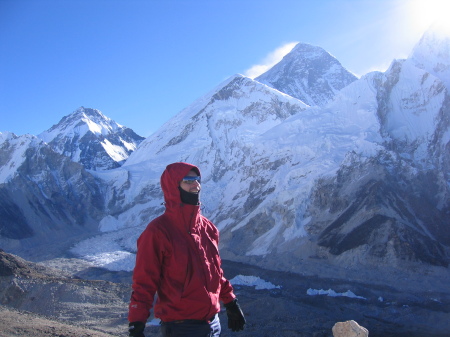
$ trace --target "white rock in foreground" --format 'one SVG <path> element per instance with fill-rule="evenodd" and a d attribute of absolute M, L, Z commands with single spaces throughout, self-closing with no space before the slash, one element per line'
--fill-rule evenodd
<path fill-rule="evenodd" d="M 333 337 L 368 337 L 369 333 L 367 329 L 361 326 L 356 322 L 354 320 L 350 320 L 350 321 L 343 322 L 339 322 L 334 325 L 332 329 L 333 335 Z"/>

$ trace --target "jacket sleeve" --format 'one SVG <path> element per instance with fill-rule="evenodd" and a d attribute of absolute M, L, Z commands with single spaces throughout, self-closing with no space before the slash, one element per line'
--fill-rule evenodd
<path fill-rule="evenodd" d="M 234 300 L 236 297 L 233 292 L 233 288 L 230 282 L 223 276 L 222 275 L 221 281 L 221 285 L 220 300 L 225 304 L 226 304 Z"/>
<path fill-rule="evenodd" d="M 233 288 L 231 284 L 224 276 L 224 274 L 222 269 L 220 266 L 221 272 L 221 281 L 220 279 L 221 288 L 219 297 L 221 301 L 225 304 L 226 304 L 234 300 L 236 297 L 233 291 Z M 216 233 L 217 237 L 217 247 L 219 243 L 219 232 L 216 227 L 215 227 L 217 231 Z"/>
<path fill-rule="evenodd" d="M 154 228 L 150 224 L 137 240 L 137 247 L 136 262 L 133 274 L 132 291 L 129 309 L 128 318 L 129 322 L 146 322 L 150 314 L 156 292 L 158 287 L 163 256 L 161 233 Z"/>

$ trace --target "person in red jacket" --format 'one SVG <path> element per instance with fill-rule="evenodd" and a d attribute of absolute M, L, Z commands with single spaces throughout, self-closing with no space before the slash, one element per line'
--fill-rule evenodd
<path fill-rule="evenodd" d="M 144 329 L 157 292 L 153 315 L 161 320 L 161 330 L 163 337 L 220 337 L 221 327 L 218 313 L 220 310 L 220 300 L 225 304 L 229 328 L 233 331 L 242 331 L 246 322 L 230 283 L 224 276 L 218 249 L 219 233 L 215 225 L 201 214 L 199 196 L 201 188 L 201 177 L 199 168 L 194 165 L 186 163 L 174 163 L 167 166 L 161 177 L 161 187 L 164 194 L 165 212 L 151 222 L 137 240 L 136 263 L 133 274 L 132 292 L 129 308 L 129 336 L 144 337 Z"/>

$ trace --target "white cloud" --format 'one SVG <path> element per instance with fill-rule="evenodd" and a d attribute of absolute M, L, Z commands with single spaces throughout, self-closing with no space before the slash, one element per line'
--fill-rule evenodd
<path fill-rule="evenodd" d="M 292 42 L 283 45 L 267 55 L 262 61 L 261 64 L 257 64 L 251 67 L 244 72 L 244 75 L 253 79 L 254 78 L 262 74 L 268 70 L 276 64 L 281 61 L 283 57 L 291 51 L 298 42 Z"/>

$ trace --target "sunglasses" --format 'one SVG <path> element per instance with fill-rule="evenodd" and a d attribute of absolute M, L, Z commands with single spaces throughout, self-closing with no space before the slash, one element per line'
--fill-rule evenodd
<path fill-rule="evenodd" d="M 199 176 L 185 176 L 182 180 L 183 183 L 190 185 L 194 183 L 196 180 L 200 185 L 201 181 L 201 177 Z"/>

